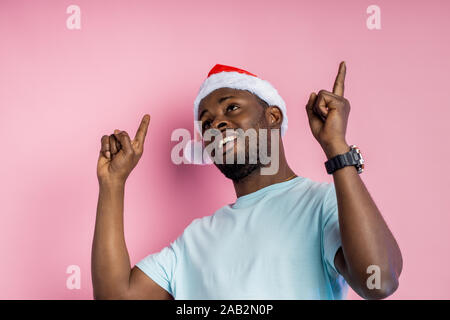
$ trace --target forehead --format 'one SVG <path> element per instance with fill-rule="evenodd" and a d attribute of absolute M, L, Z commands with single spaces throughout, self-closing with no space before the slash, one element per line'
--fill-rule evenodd
<path fill-rule="evenodd" d="M 256 100 L 253 94 L 246 90 L 235 89 L 229 88 L 220 88 L 215 90 L 202 99 L 199 105 L 198 113 L 200 114 L 203 109 L 208 107 L 212 107 L 218 104 L 220 98 L 227 96 L 232 96 L 243 99 Z"/>

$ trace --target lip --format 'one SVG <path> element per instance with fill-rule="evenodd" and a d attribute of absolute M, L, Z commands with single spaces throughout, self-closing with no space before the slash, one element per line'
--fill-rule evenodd
<path fill-rule="evenodd" d="M 217 140 L 213 142 L 215 145 L 214 150 L 213 148 L 211 156 L 214 157 L 216 148 L 220 150 L 220 148 L 223 148 L 223 154 L 227 153 L 229 151 L 235 148 L 227 147 L 227 143 L 233 141 L 234 141 L 233 147 L 236 143 L 236 141 L 239 136 L 238 132 L 234 131 L 227 135 L 227 130 L 228 129 L 229 130 L 230 129 L 234 130 L 236 129 L 228 128 L 223 130 L 221 130 L 222 132 L 222 137 L 218 142 Z M 228 139 L 233 138 L 233 139 L 226 142 L 224 146 L 224 143 L 223 145 L 224 139 Z"/>
<path fill-rule="evenodd" d="M 237 133 L 233 133 L 232 135 L 228 135 L 228 136 L 223 135 L 222 139 L 219 141 L 219 145 L 223 147 L 223 145 L 227 144 L 227 143 L 237 139 L 238 136 Z M 227 140 L 226 142 L 223 140 Z"/>
<path fill-rule="evenodd" d="M 234 149 L 234 148 L 236 145 L 237 136 L 236 135 L 233 139 L 227 142 L 223 145 L 222 146 L 223 150 L 223 154 L 225 154 L 229 152 L 230 150 Z M 229 143 L 234 142 L 231 144 Z"/>

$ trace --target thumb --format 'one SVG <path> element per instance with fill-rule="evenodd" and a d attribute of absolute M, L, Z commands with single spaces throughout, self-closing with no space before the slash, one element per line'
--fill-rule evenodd
<path fill-rule="evenodd" d="M 306 105 L 306 110 L 308 117 L 310 126 L 313 133 L 318 132 L 318 130 L 322 127 L 323 123 L 322 119 L 314 112 L 313 107 L 317 96 L 314 92 L 312 93 L 311 93 L 307 104 Z"/>

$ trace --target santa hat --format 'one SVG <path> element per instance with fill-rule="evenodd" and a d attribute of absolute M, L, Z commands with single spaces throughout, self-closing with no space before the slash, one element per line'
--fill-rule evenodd
<path fill-rule="evenodd" d="M 198 121 L 198 110 L 200 101 L 210 93 L 217 89 L 226 87 L 234 89 L 247 90 L 256 95 L 270 105 L 279 107 L 283 115 L 283 121 L 281 125 L 281 136 L 285 135 L 288 125 L 288 121 L 285 103 L 277 91 L 268 81 L 260 79 L 256 75 L 245 70 L 230 66 L 216 64 L 210 71 L 206 79 L 202 84 L 194 103 L 194 121 Z M 190 163 L 204 165 L 213 163 L 209 156 L 204 157 L 203 147 L 201 142 L 194 138 L 194 140 L 189 140 L 184 148 L 183 157 Z M 199 126 L 195 126 L 197 135 L 201 135 L 202 130 L 199 122 L 193 122 L 199 124 Z"/>
<path fill-rule="evenodd" d="M 202 99 L 215 90 L 223 87 L 235 89 L 247 90 L 256 95 L 261 99 L 268 103 L 269 106 L 277 106 L 281 111 L 283 115 L 283 120 L 281 126 L 281 136 L 283 136 L 288 127 L 288 121 L 285 102 L 274 87 L 267 81 L 259 78 L 255 75 L 245 70 L 230 66 L 216 64 L 210 71 L 206 79 L 202 84 L 200 88 L 197 96 L 194 102 L 194 121 L 198 121 L 198 110 L 200 102 Z M 197 129 L 201 134 L 201 128 L 197 125 Z"/>

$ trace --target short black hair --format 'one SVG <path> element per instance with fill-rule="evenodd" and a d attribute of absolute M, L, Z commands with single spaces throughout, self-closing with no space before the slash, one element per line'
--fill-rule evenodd
<path fill-rule="evenodd" d="M 262 99 L 258 96 L 255 94 L 251 92 L 249 93 L 252 93 L 255 97 L 256 99 L 263 109 L 263 111 L 269 107 L 270 106 L 266 101 Z M 282 116 L 283 117 L 284 117 L 283 113 Z"/>
<path fill-rule="evenodd" d="M 267 102 L 260 98 L 255 94 L 255 96 L 260 105 L 265 109 L 270 106 L 269 105 Z"/>
<path fill-rule="evenodd" d="M 245 90 L 247 91 L 253 95 L 254 95 L 259 104 L 264 108 L 262 109 L 267 109 L 265 108 L 269 107 L 269 104 L 254 93 L 249 91 L 250 90 Z"/>

